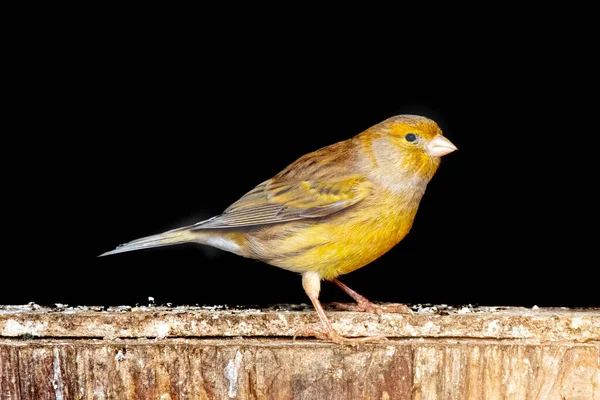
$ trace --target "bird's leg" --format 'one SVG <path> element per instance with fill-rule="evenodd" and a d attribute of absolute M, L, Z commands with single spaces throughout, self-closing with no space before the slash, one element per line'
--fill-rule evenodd
<path fill-rule="evenodd" d="M 334 283 L 356 301 L 356 304 L 341 303 L 335 302 L 329 304 L 333 306 L 338 309 L 350 311 L 368 312 L 376 314 L 382 316 L 384 312 L 383 312 L 382 308 L 376 305 L 371 302 L 365 297 L 361 295 L 340 281 L 336 278 L 331 281 Z"/>
<path fill-rule="evenodd" d="M 382 316 L 384 313 L 382 307 L 376 305 L 371 302 L 365 297 L 361 295 L 344 284 L 336 278 L 331 280 L 358 303 L 356 304 L 351 304 L 334 302 L 329 304 L 338 309 L 350 311 L 370 312 Z M 402 304 L 393 311 L 410 312 L 410 308 Z"/>
<path fill-rule="evenodd" d="M 303 274 L 302 284 L 305 291 L 312 303 L 318 315 L 325 330 L 324 334 L 315 329 L 305 329 L 298 333 L 305 335 L 313 335 L 318 338 L 322 339 L 326 339 L 338 344 L 357 345 L 370 342 L 379 342 L 387 339 L 382 336 L 358 338 L 347 338 L 340 335 L 335 331 L 327 317 L 325 312 L 318 298 L 320 290 L 320 275 L 316 272 L 309 271 Z"/>

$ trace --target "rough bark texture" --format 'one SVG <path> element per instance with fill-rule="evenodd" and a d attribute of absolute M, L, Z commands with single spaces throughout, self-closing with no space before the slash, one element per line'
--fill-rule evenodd
<path fill-rule="evenodd" d="M 4 307 L 0 312 L 0 399 L 281 399 L 567 399 L 600 400 L 600 312 L 596 310 L 473 309 L 469 312 L 427 310 L 411 314 L 388 314 L 379 321 L 376 316 L 349 312 L 329 312 L 335 327 L 345 335 L 385 334 L 392 338 L 385 342 L 357 347 L 341 346 L 309 338 L 291 339 L 290 335 L 308 323 L 316 322 L 314 311 L 264 310 L 243 310 L 171 309 L 154 307 L 94 312 L 90 308 L 53 310 L 27 307 Z"/>

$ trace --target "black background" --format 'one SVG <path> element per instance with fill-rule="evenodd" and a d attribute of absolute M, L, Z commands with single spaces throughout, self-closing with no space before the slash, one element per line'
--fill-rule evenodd
<path fill-rule="evenodd" d="M 275 29 L 248 28 L 234 34 L 187 21 L 183 23 L 156 14 L 151 22 L 106 20 L 88 27 L 85 19 L 67 29 L 57 24 L 23 38 L 28 46 L 15 46 L 7 82 L 11 84 L 9 113 L 15 119 L 5 146 L 5 213 L 11 238 L 5 243 L 0 304 L 27 303 L 85 305 L 147 304 L 150 295 L 157 303 L 255 305 L 308 302 L 297 274 L 210 248 L 189 244 L 96 258 L 121 243 L 215 216 L 255 185 L 267 179 L 305 153 L 348 138 L 392 115 L 406 113 L 420 114 L 435 119 L 459 150 L 444 158 L 423 199 L 412 231 L 400 244 L 372 264 L 341 278 L 344 282 L 373 301 L 387 302 L 541 306 L 600 306 L 596 270 L 597 148 L 592 144 L 598 134 L 596 88 L 598 83 L 585 48 L 550 32 L 507 38 L 499 27 L 450 37 L 444 34 L 417 43 L 405 30 L 382 34 L 387 43 L 346 31 L 310 40 L 299 24 L 281 41 L 282 24 Z M 322 301 L 349 301 L 348 297 L 331 283 L 322 284 Z"/>

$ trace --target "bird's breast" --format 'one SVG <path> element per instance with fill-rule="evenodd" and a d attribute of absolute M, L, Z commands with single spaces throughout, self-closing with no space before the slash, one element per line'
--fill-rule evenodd
<path fill-rule="evenodd" d="M 411 228 L 419 204 L 409 199 L 399 199 L 397 195 L 385 192 L 373 196 L 345 210 L 317 220 L 294 222 L 264 228 L 260 231 L 248 234 L 248 243 L 256 257 L 268 263 L 296 272 L 317 271 L 325 279 L 331 279 L 337 276 L 351 272 L 375 260 L 388 251 L 404 238 Z"/>

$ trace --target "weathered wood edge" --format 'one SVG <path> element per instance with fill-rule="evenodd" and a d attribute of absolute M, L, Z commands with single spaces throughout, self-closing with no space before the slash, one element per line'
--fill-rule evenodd
<path fill-rule="evenodd" d="M 113 307 L 108 309 L 89 307 L 0 306 L 0 338 L 102 338 L 107 339 L 128 338 L 209 338 L 244 337 L 277 337 L 290 338 L 307 325 L 319 322 L 316 313 L 309 308 L 301 311 L 285 306 L 266 309 L 216 309 L 209 307 Z M 519 340 L 534 343 L 542 342 L 567 341 L 589 343 L 600 341 L 600 309 L 537 308 L 503 307 L 481 307 L 458 310 L 431 307 L 423 312 L 404 313 L 388 312 L 381 318 L 372 314 L 343 311 L 327 311 L 335 329 L 343 335 L 351 337 L 381 335 L 391 338 L 429 338 Z M 392 310 L 394 305 L 383 305 Z"/>

